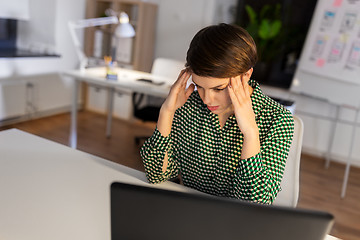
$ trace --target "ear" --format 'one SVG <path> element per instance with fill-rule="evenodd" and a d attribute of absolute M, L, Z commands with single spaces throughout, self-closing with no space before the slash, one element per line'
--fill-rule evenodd
<path fill-rule="evenodd" d="M 246 73 L 245 71 L 244 75 L 249 81 L 253 72 L 253 68 L 250 68 Z"/>

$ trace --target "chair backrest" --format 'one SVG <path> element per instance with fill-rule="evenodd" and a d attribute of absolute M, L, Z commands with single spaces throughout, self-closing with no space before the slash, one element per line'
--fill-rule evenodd
<path fill-rule="evenodd" d="M 277 197 L 274 201 L 273 205 L 285 206 L 290 207 L 296 207 L 298 201 L 299 191 L 299 183 L 300 163 L 301 153 L 303 134 L 303 122 L 298 116 L 294 115 L 294 131 L 293 140 L 289 152 L 281 184 L 281 191 L 279 192 Z"/>
<path fill-rule="evenodd" d="M 172 85 L 176 80 L 181 70 L 185 68 L 185 62 L 177 60 L 166 58 L 156 58 L 153 63 L 152 70 L 151 68 L 151 73 L 155 75 L 165 77 L 169 79 L 169 83 L 168 81 L 167 84 Z M 146 96 L 146 97 L 143 102 L 145 105 L 156 106 L 160 107 L 162 104 L 164 100 L 164 98 L 157 97 L 153 96 Z"/>
<path fill-rule="evenodd" d="M 152 74 L 160 76 L 168 77 L 168 78 L 173 81 L 168 83 L 171 84 L 176 81 L 177 78 L 181 70 L 185 68 L 185 62 L 172 59 L 164 58 L 158 58 L 154 60 L 154 61 L 151 72 Z"/>

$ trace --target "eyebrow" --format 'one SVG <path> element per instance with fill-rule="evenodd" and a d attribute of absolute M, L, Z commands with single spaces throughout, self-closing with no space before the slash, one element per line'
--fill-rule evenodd
<path fill-rule="evenodd" d="M 220 85 L 210 88 L 211 89 L 216 89 L 224 85 L 226 83 Z M 193 79 L 193 83 L 197 86 L 201 87 L 203 86 L 198 85 Z M 230 82 L 228 84 L 227 82 L 226 88 L 228 86 Z"/>

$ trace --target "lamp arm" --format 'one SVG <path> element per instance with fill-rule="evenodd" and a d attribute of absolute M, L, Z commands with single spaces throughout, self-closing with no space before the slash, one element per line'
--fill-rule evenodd
<path fill-rule="evenodd" d="M 88 59 L 85 54 L 82 48 L 82 46 L 76 34 L 75 30 L 81 28 L 85 28 L 89 27 L 105 25 L 110 24 L 115 24 L 120 22 L 116 16 L 110 16 L 112 17 L 94 18 L 75 21 L 70 21 L 69 20 L 68 25 L 72 40 L 75 46 L 76 50 L 76 52 L 80 61 L 80 70 L 84 70 L 88 63 Z"/>
<path fill-rule="evenodd" d="M 83 28 L 97 26 L 105 25 L 110 24 L 115 24 L 119 23 L 119 19 L 115 16 L 111 16 L 109 17 L 95 18 L 76 20 L 78 21 L 70 21 L 74 26 L 76 28 Z"/>
<path fill-rule="evenodd" d="M 68 25 L 71 37 L 75 47 L 76 53 L 80 61 L 80 70 L 84 70 L 86 66 L 88 63 L 88 59 L 84 53 L 82 49 L 82 47 L 78 38 L 75 32 L 76 27 L 75 26 L 72 22 L 69 22 Z"/>

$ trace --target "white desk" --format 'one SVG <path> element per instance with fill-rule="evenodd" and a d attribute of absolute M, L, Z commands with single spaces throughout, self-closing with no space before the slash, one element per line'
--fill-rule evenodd
<path fill-rule="evenodd" d="M 0 132 L 0 187 L 1 191 L 0 200 L 0 239 L 17 240 L 21 239 L 32 240 L 76 240 L 82 239 L 91 240 L 110 240 L 111 236 L 110 230 L 110 184 L 115 181 L 187 192 L 199 193 L 199 192 L 171 182 L 167 182 L 157 185 L 148 184 L 144 173 L 62 145 L 15 129 Z M 338 238 L 328 236 L 326 240 L 333 240 Z"/>
<path fill-rule="evenodd" d="M 18 130 L 13 129 L 0 132 L 0 239 L 9 240 L 18 240 L 22 239 L 31 240 L 76 240 L 84 239 L 89 240 L 110 240 L 110 184 L 115 181 L 189 192 L 196 191 L 168 181 L 159 185 L 152 185 L 148 184 L 144 173 L 100 158 Z"/>
<path fill-rule="evenodd" d="M 64 76 L 68 76 L 74 79 L 73 95 L 71 115 L 71 123 L 69 144 L 72 148 L 76 148 L 77 144 L 77 111 L 79 87 L 80 82 L 86 82 L 90 84 L 95 84 L 107 88 L 109 92 L 107 115 L 107 127 L 106 134 L 109 138 L 111 134 L 111 127 L 113 108 L 113 100 L 115 89 L 125 89 L 150 95 L 161 97 L 166 97 L 171 87 L 170 83 L 172 83 L 175 79 L 169 79 L 161 76 L 157 76 L 149 73 L 119 68 L 117 69 L 118 75 L 118 80 L 106 80 L 106 67 L 101 67 L 99 68 L 91 68 L 83 70 L 75 70 L 63 72 Z M 136 80 L 141 78 L 153 80 L 155 83 L 164 82 L 166 83 L 162 85 L 157 85 L 138 81 Z"/>

